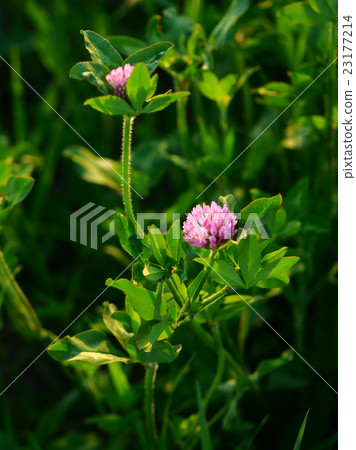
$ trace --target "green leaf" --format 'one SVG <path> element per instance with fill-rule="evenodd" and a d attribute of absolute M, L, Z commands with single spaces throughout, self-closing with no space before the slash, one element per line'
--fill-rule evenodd
<path fill-rule="evenodd" d="M 125 101 L 119 97 L 112 95 L 105 95 L 107 96 L 102 96 L 91 98 L 85 101 L 83 105 L 89 105 L 94 109 L 105 114 L 112 115 L 134 115 L 134 111 L 132 107 Z"/>
<path fill-rule="evenodd" d="M 269 273 L 263 280 L 258 282 L 257 286 L 265 288 L 282 287 L 289 283 L 289 277 L 287 273 L 290 268 L 298 262 L 300 258 L 295 256 L 285 257 L 277 261 L 272 262 L 271 265 L 273 265 L 272 269 Z M 270 265 L 267 265 L 263 270 L 267 270 Z"/>
<path fill-rule="evenodd" d="M 220 87 L 221 93 L 224 97 L 228 96 L 231 97 L 232 95 L 237 82 L 237 75 L 233 74 L 229 74 L 220 81 Z"/>
<path fill-rule="evenodd" d="M 12 170 L 12 169 L 11 165 L 8 160 L 5 159 L 5 161 L 0 161 L 0 186 L 4 185 L 7 181 L 11 174 Z"/>
<path fill-rule="evenodd" d="M 287 247 L 283 247 L 273 252 L 267 254 L 263 257 L 261 262 L 264 263 L 270 263 L 279 259 L 283 257 L 287 251 L 288 249 Z"/>
<path fill-rule="evenodd" d="M 228 196 L 220 196 L 218 200 L 221 205 L 223 205 L 225 204 L 230 212 L 232 212 L 234 211 L 234 207 L 236 203 L 236 201 L 233 195 L 231 194 L 226 195 Z"/>
<path fill-rule="evenodd" d="M 108 92 L 108 85 L 105 78 L 108 73 L 109 75 L 109 70 L 107 67 L 97 63 L 89 62 L 80 62 L 74 65 L 70 71 L 69 76 L 74 79 L 81 80 L 85 80 L 97 87 L 100 92 L 107 94 Z"/>
<path fill-rule="evenodd" d="M 179 220 L 176 220 L 169 229 L 166 236 L 166 241 L 168 249 L 175 263 L 178 265 L 180 261 L 185 255 L 185 251 L 183 239 Z"/>
<path fill-rule="evenodd" d="M 292 220 L 287 222 L 283 228 L 275 234 L 276 238 L 278 236 L 279 239 L 284 239 L 287 237 L 295 235 L 299 233 L 302 227 L 302 223 L 300 221 L 296 220 Z"/>
<path fill-rule="evenodd" d="M 152 347 L 151 352 L 146 352 L 142 351 L 139 353 L 139 357 L 140 361 L 147 363 L 157 362 L 158 363 L 170 363 L 174 361 L 178 356 L 181 350 L 182 346 L 178 345 L 173 346 L 167 341 L 162 342 L 156 342 Z"/>
<path fill-rule="evenodd" d="M 146 42 L 127 36 L 116 35 L 114 36 L 109 36 L 107 39 L 115 48 L 118 52 L 125 55 L 129 55 L 140 50 L 146 46 Z"/>
<path fill-rule="evenodd" d="M 72 146 L 65 149 L 63 153 L 65 157 L 69 158 L 76 164 L 76 169 L 81 177 L 88 182 L 109 187 L 117 193 L 121 194 L 123 181 L 121 176 L 122 172 L 122 167 L 120 162 L 106 157 L 104 159 L 93 153 L 93 151 L 81 146 Z M 147 190 L 149 182 L 149 177 L 148 173 L 137 172 L 133 167 L 131 171 L 132 177 L 132 185 L 140 192 L 144 195 L 147 194 Z"/>
<path fill-rule="evenodd" d="M 160 280 L 161 280 L 165 273 L 165 271 L 155 266 L 145 266 L 143 270 L 143 275 L 149 280 L 156 282 Z"/>
<path fill-rule="evenodd" d="M 106 326 L 116 338 L 120 343 L 124 349 L 126 349 L 126 345 L 129 339 L 134 336 L 130 329 L 132 327 L 128 327 L 130 318 L 127 314 L 123 312 L 119 312 L 121 314 L 115 318 L 112 317 L 113 314 L 118 312 L 116 305 L 106 302 L 105 301 L 104 306 L 105 306 L 103 314 L 103 320 Z M 126 314 L 125 324 L 122 320 L 122 314 Z M 117 319 L 120 317 L 121 321 Z"/>
<path fill-rule="evenodd" d="M 179 293 L 182 298 L 184 303 L 188 300 L 188 294 L 186 286 L 181 280 L 178 274 L 177 273 L 173 273 L 172 276 L 173 283 L 176 287 Z"/>
<path fill-rule="evenodd" d="M 190 95 L 189 92 L 182 91 L 180 92 L 176 92 L 167 94 L 163 94 L 155 96 L 149 99 L 148 102 L 142 111 L 143 114 L 147 113 L 151 113 L 163 110 L 172 103 L 178 99 Z"/>
<path fill-rule="evenodd" d="M 255 277 L 253 281 L 253 284 L 258 286 L 261 287 L 259 283 L 268 277 L 269 275 L 274 269 L 278 264 L 280 262 L 277 260 L 273 260 L 275 261 L 272 261 L 260 269 Z"/>
<path fill-rule="evenodd" d="M 338 8 L 338 4 L 337 0 L 308 0 L 310 5 L 314 11 L 332 20 L 333 19 L 337 19 Z"/>
<path fill-rule="evenodd" d="M 267 375 L 272 372 L 290 362 L 293 360 L 293 356 L 294 354 L 292 350 L 287 350 L 278 358 L 270 359 L 266 359 L 260 362 L 254 375 L 256 377 L 260 380 Z"/>
<path fill-rule="evenodd" d="M 234 26 L 239 17 L 240 17 L 245 13 L 249 6 L 249 0 L 233 0 L 231 3 L 229 8 L 224 16 L 221 20 L 216 26 L 213 30 L 211 34 L 209 39 L 215 48 L 218 48 L 224 46 L 228 43 L 232 36 L 234 30 Z"/>
<path fill-rule="evenodd" d="M 162 57 L 169 49 L 173 47 L 173 44 L 170 42 L 159 42 L 142 49 L 129 56 L 124 62 L 124 64 L 128 64 L 135 65 L 139 63 L 145 63 L 151 75 L 155 70 L 159 62 Z"/>
<path fill-rule="evenodd" d="M 203 269 L 190 284 L 187 289 L 187 291 L 190 301 L 193 302 L 198 296 L 200 292 L 201 287 L 201 283 L 202 283 L 206 275 L 205 271 Z M 198 261 L 199 262 L 203 263 L 204 262 Z"/>
<path fill-rule="evenodd" d="M 131 328 L 135 334 L 137 333 L 142 321 L 139 315 L 134 309 L 131 303 L 128 299 L 128 297 L 126 297 L 125 302 L 125 309 L 130 318 L 131 322 Z M 117 319 L 118 318 L 116 317 L 118 313 L 114 313 L 113 317 Z M 117 320 L 121 321 L 121 317 Z M 136 348 L 136 343 L 135 346 Z"/>
<path fill-rule="evenodd" d="M 140 324 L 140 320 L 136 312 L 131 308 L 127 308 L 127 310 L 130 310 L 130 314 L 127 312 L 119 311 L 113 312 L 111 316 L 111 320 L 117 322 L 117 326 L 112 324 L 113 329 L 114 328 L 117 335 L 121 335 L 121 339 L 124 343 L 124 347 L 129 354 L 132 359 L 137 359 L 137 354 L 138 350 L 136 345 L 135 334 L 139 328 Z M 117 340 L 121 343 L 120 339 Z"/>
<path fill-rule="evenodd" d="M 119 175 L 121 167 L 115 166 L 115 161 L 110 159 L 105 158 L 105 161 L 101 158 L 97 156 L 90 150 L 84 147 L 78 146 L 73 146 L 66 148 L 63 152 L 64 156 L 71 159 L 76 165 L 81 177 L 91 183 L 107 186 L 116 191 L 121 193 L 121 188 L 122 180 Z M 115 168 L 113 171 L 111 167 Z"/>
<path fill-rule="evenodd" d="M 238 79 L 234 88 L 234 92 L 237 92 L 253 74 L 261 67 L 258 66 L 253 66 L 255 67 L 248 68 L 242 72 Z"/>
<path fill-rule="evenodd" d="M 9 206 L 14 206 L 24 200 L 27 196 L 33 187 L 34 183 L 34 179 L 30 177 L 18 176 L 13 176 L 9 178 L 4 190 L 4 195 L 6 199 L 7 196 L 7 202 Z"/>
<path fill-rule="evenodd" d="M 126 252 L 135 258 L 139 257 L 142 251 L 142 247 L 141 242 L 137 237 L 137 231 L 136 227 L 127 217 L 120 213 L 117 213 L 117 223 L 119 238 L 121 245 Z"/>
<path fill-rule="evenodd" d="M 178 307 L 175 301 L 173 300 L 171 300 L 167 302 L 168 312 L 168 316 L 171 322 L 175 323 L 177 322 L 178 314 Z"/>
<path fill-rule="evenodd" d="M 59 342 L 52 344 L 47 351 L 55 359 L 60 362 L 79 361 L 83 361 L 96 366 L 113 362 L 129 362 L 129 359 L 119 352 L 116 348 L 106 336 L 105 334 L 97 330 L 90 330 L 78 334 L 72 337 L 67 336 Z"/>
<path fill-rule="evenodd" d="M 300 1 L 284 6 L 279 12 L 280 16 L 284 17 L 294 24 L 299 25 L 304 25 L 311 26 L 324 25 L 328 19 L 314 11 L 307 1 Z"/>
<path fill-rule="evenodd" d="M 202 74 L 202 81 L 198 82 L 198 86 L 203 95 L 212 100 L 217 101 L 219 98 L 220 85 L 218 77 L 212 72 L 204 71 Z"/>
<path fill-rule="evenodd" d="M 248 235 L 242 244 L 242 248 L 239 255 L 239 265 L 247 288 L 250 286 L 254 278 L 257 273 L 261 263 L 261 254 L 258 242 L 254 235 Z"/>
<path fill-rule="evenodd" d="M 304 215 L 308 208 L 309 190 L 309 177 L 304 177 L 290 189 L 285 197 L 284 202 L 284 208 L 286 209 L 289 219 L 298 219 Z"/>
<path fill-rule="evenodd" d="M 127 93 L 133 107 L 135 111 L 136 115 L 139 114 L 140 110 L 148 96 L 148 94 L 151 89 L 151 84 L 150 75 L 146 65 L 143 63 L 138 63 L 135 67 L 131 74 L 127 83 Z"/>
<path fill-rule="evenodd" d="M 136 339 L 137 347 L 140 349 L 144 349 L 148 346 L 152 345 L 157 341 L 169 324 L 170 320 L 168 316 L 166 316 L 163 321 L 159 322 L 155 321 L 144 322 L 140 327 L 137 334 Z"/>
<path fill-rule="evenodd" d="M 148 93 L 147 98 L 148 99 L 152 98 L 152 95 L 153 97 L 155 93 L 157 88 L 158 79 L 158 75 L 156 74 L 155 74 L 151 77 L 150 82 L 150 89 Z"/>
<path fill-rule="evenodd" d="M 163 235 L 160 231 L 155 225 L 148 226 L 149 234 L 149 239 L 151 248 L 153 253 L 156 260 L 161 266 L 165 267 L 168 260 L 167 248 L 165 239 Z"/>
<path fill-rule="evenodd" d="M 214 313 L 214 318 L 219 321 L 227 320 L 240 314 L 242 310 L 248 307 L 248 304 L 253 303 L 256 301 L 253 297 L 244 295 L 237 294 L 239 295 L 229 295 L 224 298 L 220 308 L 216 315 Z"/>
<path fill-rule="evenodd" d="M 233 287 L 244 287 L 244 284 L 241 278 L 232 264 L 224 260 L 214 260 L 211 258 L 196 258 L 193 260 L 205 266 L 212 268 L 211 276 L 220 284 L 226 285 L 227 284 Z"/>
<path fill-rule="evenodd" d="M 137 286 L 132 284 L 129 280 L 121 279 L 114 281 L 109 278 L 106 282 L 106 286 L 111 286 L 124 292 L 127 296 L 129 302 L 142 319 L 146 321 L 155 320 L 161 320 L 163 315 L 165 315 L 168 307 L 162 298 L 157 298 L 155 293 L 142 287 Z"/>
<path fill-rule="evenodd" d="M 86 31 L 82 30 L 81 32 L 84 36 L 85 46 L 89 53 L 93 62 L 107 66 L 111 70 L 115 69 L 122 65 L 123 61 L 121 56 L 109 42 L 101 36 L 93 31 L 87 30 Z"/>
<path fill-rule="evenodd" d="M 296 442 L 294 446 L 293 450 L 300 450 L 303 437 L 305 429 L 308 416 L 309 412 L 309 410 L 308 410 L 305 416 L 301 427 L 298 434 Z"/>
<path fill-rule="evenodd" d="M 248 217 L 252 213 L 257 215 L 263 226 L 264 225 L 269 222 L 274 216 L 276 214 L 282 203 L 282 198 L 281 194 L 276 195 L 276 196 L 268 198 L 263 197 L 253 201 L 251 203 L 241 210 L 241 217 L 238 223 L 239 227 L 245 227 Z"/>

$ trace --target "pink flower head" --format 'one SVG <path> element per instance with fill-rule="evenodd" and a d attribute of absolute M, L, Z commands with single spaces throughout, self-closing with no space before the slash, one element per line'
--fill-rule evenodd
<path fill-rule="evenodd" d="M 106 79 L 111 86 L 115 89 L 115 95 L 123 99 L 127 98 L 126 97 L 126 86 L 129 78 L 134 68 L 135 67 L 125 63 L 125 67 L 118 67 L 117 69 L 113 69 L 106 77 Z"/>
<path fill-rule="evenodd" d="M 229 211 L 226 205 L 222 207 L 218 206 L 214 200 L 209 207 L 203 202 L 203 206 L 198 205 L 193 208 L 192 212 L 188 214 L 187 218 L 183 225 L 184 241 L 191 243 L 198 248 L 208 248 L 213 249 L 220 245 L 224 241 L 230 239 L 235 235 L 237 231 L 236 227 L 237 221 L 235 214 Z"/>

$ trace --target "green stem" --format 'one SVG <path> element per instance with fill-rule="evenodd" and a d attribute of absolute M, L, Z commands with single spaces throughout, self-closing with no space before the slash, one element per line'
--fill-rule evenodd
<path fill-rule="evenodd" d="M 206 345 L 214 352 L 217 353 L 216 345 L 212 337 L 196 320 L 192 320 L 187 323 L 191 328 L 195 335 Z M 224 348 L 224 355 L 231 368 L 235 373 L 236 377 L 237 376 L 244 372 L 242 368 L 239 364 L 229 352 Z"/>
<path fill-rule="evenodd" d="M 181 297 L 179 293 L 174 284 L 170 278 L 169 277 L 166 281 L 168 287 L 177 303 L 181 306 L 185 305 L 184 304 L 184 302 Z"/>
<path fill-rule="evenodd" d="M 157 289 L 156 294 L 157 292 L 157 301 L 161 299 L 163 293 L 164 287 L 164 282 L 159 282 L 161 283 L 158 283 Z"/>
<path fill-rule="evenodd" d="M 215 376 L 211 385 L 203 401 L 204 409 L 206 410 L 210 401 L 218 386 L 221 383 L 224 372 L 225 364 L 225 353 L 218 325 L 215 325 L 213 332 L 214 334 L 217 348 L 218 358 L 218 362 Z"/>
<path fill-rule="evenodd" d="M 213 268 L 209 265 L 204 267 L 204 275 L 201 280 L 199 285 L 195 292 L 195 294 L 190 300 L 190 301 L 192 305 L 195 299 L 199 294 L 203 287 L 212 269 Z M 215 255 L 213 250 L 211 250 L 209 254 L 208 259 L 214 259 Z"/>
<path fill-rule="evenodd" d="M 224 286 L 224 287 L 215 293 L 209 296 L 202 301 L 202 305 L 204 305 L 204 308 L 203 307 L 200 311 L 210 306 L 210 305 L 214 303 L 225 296 L 227 290 L 229 290 L 229 286 Z"/>
<path fill-rule="evenodd" d="M 146 424 L 148 432 L 149 437 L 150 445 L 152 449 L 156 449 L 157 447 L 158 436 L 156 427 L 155 414 L 154 392 L 155 382 L 156 377 L 159 364 L 155 363 L 151 365 L 146 367 L 145 382 L 144 381 L 145 391 L 145 410 Z"/>
<path fill-rule="evenodd" d="M 241 86 L 241 93 L 242 97 L 243 109 L 244 113 L 242 119 L 248 127 L 252 125 L 254 113 L 253 108 L 253 102 L 251 97 L 250 82 L 248 78 Z M 236 51 L 235 56 L 236 68 L 237 68 L 236 72 L 242 74 L 246 69 L 246 65 L 244 57 L 242 51 Z"/>
<path fill-rule="evenodd" d="M 223 138 L 224 141 L 225 139 L 225 135 L 228 129 L 228 113 L 227 115 L 228 110 L 226 106 L 220 106 L 219 109 L 220 124 L 222 132 Z"/>
<path fill-rule="evenodd" d="M 184 97 L 186 98 L 181 98 L 177 99 L 176 105 L 177 109 L 177 125 L 178 129 L 184 158 L 188 160 L 190 159 L 189 148 L 189 132 L 187 118 L 187 109 L 188 97 Z M 177 91 L 182 87 L 177 82 L 176 84 Z"/>
<path fill-rule="evenodd" d="M 19 73 L 17 74 L 13 71 L 11 71 L 11 85 L 13 108 L 13 116 L 14 132 L 17 142 L 25 141 L 26 129 L 26 122 L 25 113 L 26 109 L 24 103 L 24 84 L 18 75 L 21 74 L 21 61 L 19 49 L 18 47 L 10 47 L 10 63 L 15 70 Z"/>
<path fill-rule="evenodd" d="M 0 250 L 0 284 L 7 295 L 7 302 L 4 302 L 8 309 L 8 312 L 18 330 L 19 330 L 21 334 L 28 338 L 39 337 L 42 333 L 42 326 L 36 314 L 29 301 L 16 281 L 4 258 L 4 254 Z"/>
<path fill-rule="evenodd" d="M 123 125 L 122 148 L 122 162 L 123 184 L 123 200 L 127 217 L 136 225 L 137 225 L 135 217 L 133 210 L 131 196 L 131 175 L 130 171 L 131 153 L 131 137 L 134 117 L 127 116 L 125 115 L 123 119 Z"/>
<path fill-rule="evenodd" d="M 245 365 L 245 346 L 249 328 L 251 311 L 250 308 L 245 308 L 242 312 L 241 314 L 240 325 L 238 333 L 238 342 L 239 358 L 242 364 Z"/>

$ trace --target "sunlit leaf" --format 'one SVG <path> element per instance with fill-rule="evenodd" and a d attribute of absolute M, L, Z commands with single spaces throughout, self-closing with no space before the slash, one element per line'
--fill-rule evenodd
<path fill-rule="evenodd" d="M 161 320 L 162 316 L 166 313 L 167 306 L 163 299 L 157 297 L 155 293 L 142 287 L 137 286 L 132 284 L 129 280 L 121 279 L 114 281 L 112 279 L 108 279 L 105 285 L 116 288 L 124 292 L 127 296 L 128 300 L 139 315 L 144 321 L 157 320 Z"/>
<path fill-rule="evenodd" d="M 104 96 L 101 96 L 88 99 L 84 102 L 84 105 L 89 105 L 94 109 L 105 114 L 112 115 L 134 115 L 135 111 L 126 101 L 119 97 L 112 95 L 108 95 Z"/>
<path fill-rule="evenodd" d="M 135 66 L 127 83 L 127 93 L 134 110 L 136 114 L 139 114 L 140 110 L 144 103 L 151 89 L 151 85 L 150 76 L 147 67 L 144 63 L 140 63 Z"/>
<path fill-rule="evenodd" d="M 119 361 L 124 362 L 128 362 L 129 360 L 126 356 L 119 352 L 117 349 L 106 336 L 105 334 L 97 330 L 90 330 L 78 334 L 72 337 L 67 336 L 59 342 L 52 344 L 47 351 L 55 360 L 62 362 L 83 361 L 93 365 L 100 365 Z"/>
<path fill-rule="evenodd" d="M 145 107 L 143 108 L 142 113 L 151 113 L 163 110 L 172 103 L 178 99 L 188 96 L 190 92 L 185 92 L 181 91 L 183 92 L 178 92 L 158 95 L 151 98 L 149 100 Z"/>
<path fill-rule="evenodd" d="M 146 43 L 138 39 L 128 36 L 114 35 L 116 36 L 109 36 L 107 39 L 115 48 L 120 54 L 129 55 L 138 51 L 145 47 L 146 47 Z"/>
<path fill-rule="evenodd" d="M 152 347 L 152 349 L 148 352 L 141 351 L 139 354 L 140 361 L 147 363 L 153 362 L 162 363 L 170 363 L 174 361 L 178 357 L 182 347 L 181 345 L 176 345 L 172 346 L 167 340 L 162 342 L 156 342 Z"/>
<path fill-rule="evenodd" d="M 81 80 L 85 80 L 97 87 L 99 91 L 105 94 L 109 93 L 108 85 L 105 79 L 106 75 L 109 74 L 109 70 L 107 67 L 97 63 L 91 62 L 78 62 L 70 71 L 69 76 L 74 79 Z"/>
<path fill-rule="evenodd" d="M 97 33 L 89 30 L 83 30 L 80 32 L 84 35 L 85 46 L 89 53 L 93 62 L 107 66 L 111 70 L 115 69 L 122 65 L 123 60 L 119 53 L 115 49 L 109 42 Z"/>
<path fill-rule="evenodd" d="M 134 65 L 140 63 L 145 63 L 148 69 L 151 74 L 153 73 L 157 66 L 159 61 L 162 57 L 169 49 L 173 47 L 173 44 L 170 42 L 159 42 L 139 50 L 128 57 L 124 62 L 124 64 L 128 64 Z"/>
<path fill-rule="evenodd" d="M 275 196 L 268 198 L 260 198 L 251 202 L 251 203 L 241 210 L 241 217 L 239 221 L 239 227 L 244 227 L 250 214 L 257 214 L 258 217 L 263 226 L 270 221 L 275 215 L 280 207 L 282 203 L 282 196 L 279 194 Z"/>
<path fill-rule="evenodd" d="M 241 243 L 242 247 L 239 256 L 239 264 L 245 283 L 246 287 L 250 286 L 260 266 L 261 260 L 261 254 L 258 242 L 254 235 L 248 235 L 246 239 Z"/>

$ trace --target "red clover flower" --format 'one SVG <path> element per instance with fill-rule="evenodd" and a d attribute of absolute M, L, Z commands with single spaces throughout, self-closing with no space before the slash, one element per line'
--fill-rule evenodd
<path fill-rule="evenodd" d="M 203 206 L 198 205 L 193 208 L 192 212 L 188 214 L 187 218 L 183 225 L 183 237 L 185 241 L 191 243 L 198 248 L 208 248 L 213 249 L 217 247 L 226 240 L 230 239 L 235 235 L 237 231 L 236 227 L 237 221 L 235 214 L 229 211 L 226 205 L 222 207 L 218 206 L 214 200 L 209 207 L 203 202 Z"/>
<path fill-rule="evenodd" d="M 127 98 L 126 97 L 126 86 L 129 78 L 134 68 L 134 66 L 127 64 L 123 67 L 118 67 L 117 69 L 113 69 L 106 77 L 106 79 L 111 86 L 115 89 L 115 95 L 123 99 Z"/>

